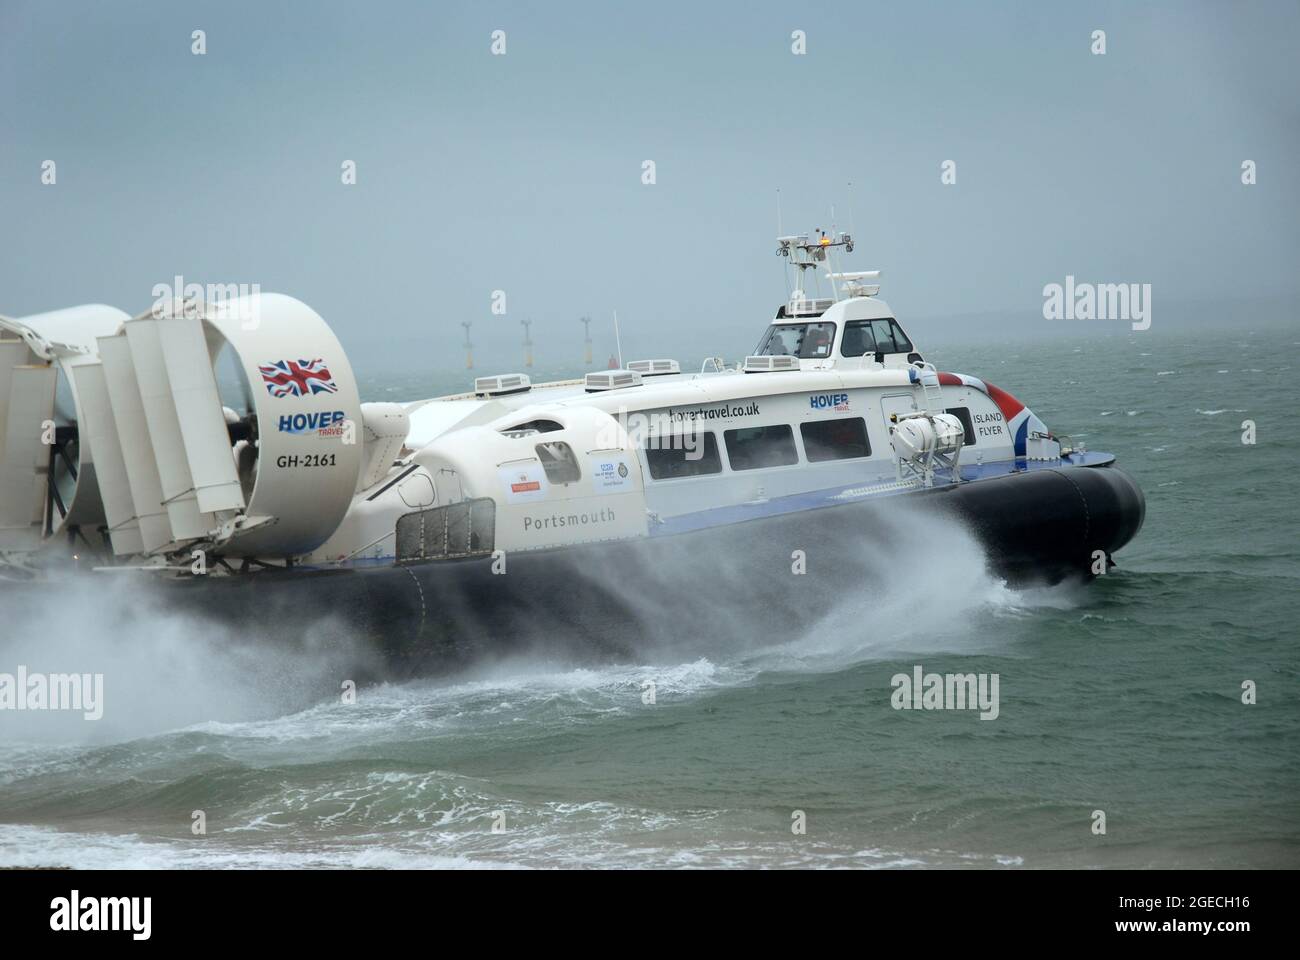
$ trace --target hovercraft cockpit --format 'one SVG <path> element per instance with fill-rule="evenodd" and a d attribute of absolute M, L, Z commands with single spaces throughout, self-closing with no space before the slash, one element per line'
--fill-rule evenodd
<path fill-rule="evenodd" d="M 798 358 L 800 369 L 902 369 L 924 360 L 886 303 L 878 298 L 880 271 L 836 272 L 830 270 L 836 251 L 853 252 L 853 239 L 847 232 L 831 235 L 820 232 L 814 241 L 808 234 L 778 238 L 777 254 L 785 259 L 789 267 L 798 271 L 798 281 L 788 301 L 780 306 L 754 352 L 755 356 L 788 356 Z M 821 296 L 821 280 L 829 281 L 829 296 Z M 811 298 L 804 292 L 810 279 L 816 289 Z M 828 268 L 824 276 L 817 269 L 824 265 Z"/>

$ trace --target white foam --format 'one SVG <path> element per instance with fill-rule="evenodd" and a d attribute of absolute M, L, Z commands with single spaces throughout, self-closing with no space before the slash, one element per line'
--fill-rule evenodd
<path fill-rule="evenodd" d="M 404 850 L 366 845 L 323 844 L 319 849 L 285 849 L 269 845 L 235 845 L 213 842 L 209 837 L 197 837 L 192 841 L 157 840 L 134 834 L 118 835 L 100 832 L 66 832 L 44 826 L 0 825 L 0 866 L 21 868 L 66 867 L 84 870 L 235 869 L 317 869 L 321 868 L 374 869 L 412 869 L 489 868 L 510 867 L 511 863 L 479 862 L 466 856 L 437 854 L 418 850 Z"/>

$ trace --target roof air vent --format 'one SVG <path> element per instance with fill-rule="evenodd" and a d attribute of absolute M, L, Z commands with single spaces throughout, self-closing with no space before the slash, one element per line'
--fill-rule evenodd
<path fill-rule="evenodd" d="M 517 373 L 476 378 L 474 384 L 474 394 L 481 396 L 498 396 L 528 392 L 531 388 L 530 378 L 526 375 Z"/>
<path fill-rule="evenodd" d="M 784 316 L 788 317 L 807 316 L 819 316 L 835 304 L 834 298 L 801 299 L 791 299 L 785 306 Z"/>
<path fill-rule="evenodd" d="M 680 374 L 680 366 L 677 361 L 669 359 L 657 359 L 653 360 L 637 360 L 627 363 L 627 369 L 645 377 Z"/>
<path fill-rule="evenodd" d="M 749 356 L 744 359 L 742 369 L 744 373 L 760 373 L 796 371 L 800 369 L 800 362 L 798 357 L 786 355 L 776 355 L 774 356 Z"/>
<path fill-rule="evenodd" d="M 585 385 L 586 392 L 596 392 L 642 385 L 642 379 L 639 373 L 629 370 L 620 369 L 600 372 L 593 372 L 586 374 Z"/>

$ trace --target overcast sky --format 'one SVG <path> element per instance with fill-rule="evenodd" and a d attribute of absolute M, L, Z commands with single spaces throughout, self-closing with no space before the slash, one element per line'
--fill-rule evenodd
<path fill-rule="evenodd" d="M 972 312 L 1032 316 L 1041 312 L 1043 286 L 1071 274 L 1084 281 L 1152 283 L 1156 325 L 1179 322 L 1159 304 L 1238 294 L 1288 296 L 1297 293 L 1300 5 L 1294 2 L 1044 3 L 731 3 L 141 2 L 0 0 L 0 312 L 17 315 L 95 300 L 143 312 L 158 282 L 252 283 L 304 299 L 331 323 L 361 370 L 463 365 L 461 321 L 471 320 L 483 363 L 519 354 L 520 319 L 531 317 L 539 364 L 581 357 L 581 314 L 592 315 L 598 357 L 613 350 L 608 318 L 618 310 L 629 355 L 744 354 L 789 289 L 774 253 L 779 188 L 788 232 L 851 225 L 860 245 L 849 267 L 885 269 L 883 295 L 902 319 Z M 506 291 L 507 316 L 490 313 L 492 290 Z M 1241 184 L 1242 161 L 1255 161 L 1258 184 Z M 44 160 L 56 161 L 57 183 L 40 183 Z M 492 31 L 505 31 L 506 55 L 492 55 Z M 205 30 L 206 54 L 192 54 L 192 31 Z M 356 185 L 340 182 L 345 160 L 356 161 Z M 792 53 L 792 31 L 806 32 L 806 55 Z M 956 184 L 941 183 L 943 161 L 956 162 Z M 1090 52 L 1097 29 L 1106 31 L 1106 55 Z M 655 161 L 655 184 L 642 183 L 644 160 Z"/>

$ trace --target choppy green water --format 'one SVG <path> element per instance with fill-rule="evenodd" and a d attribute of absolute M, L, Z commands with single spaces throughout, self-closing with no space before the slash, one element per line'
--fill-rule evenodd
<path fill-rule="evenodd" d="M 94 866 L 369 865 L 675 866 L 1300 866 L 1300 665 L 1296 631 L 1300 570 L 1295 473 L 1300 451 L 1288 396 L 1300 351 L 1300 332 L 1263 330 L 1234 337 L 1152 332 L 1086 340 L 934 350 L 940 368 L 979 374 L 1020 396 L 1054 429 L 1116 454 L 1147 492 L 1147 525 L 1111 574 L 1088 586 L 1014 593 L 984 574 L 978 549 L 960 534 L 897 558 L 902 575 L 882 591 L 868 586 L 779 648 L 735 656 L 609 666 L 515 663 L 487 675 L 364 689 L 356 706 L 337 703 L 334 678 L 307 659 L 265 662 L 235 654 L 217 630 L 172 620 L 123 622 L 110 597 L 59 612 L 76 623 L 73 640 L 31 637 L 30 625 L 10 623 L 9 659 L 52 670 L 69 642 L 105 653 L 107 697 L 120 697 L 98 725 L 0 714 L 0 863 Z M 972 713 L 891 710 L 890 677 L 920 664 L 928 671 L 1000 674 L 1000 717 L 982 722 Z M 407 395 L 410 384 L 369 384 L 371 398 Z M 191 835 L 192 810 L 206 813 L 207 836 Z M 1244 419 L 1257 423 L 1258 443 L 1240 443 Z M 1258 684 L 1258 704 L 1240 702 L 1244 680 Z M 1106 811 L 1107 834 L 1092 834 L 1092 811 Z M 807 815 L 806 834 L 791 834 L 792 811 Z M 642 703 L 644 681 L 655 681 L 657 704 Z M 414 393 L 459 388 L 461 376 Z"/>

